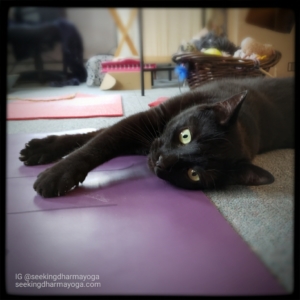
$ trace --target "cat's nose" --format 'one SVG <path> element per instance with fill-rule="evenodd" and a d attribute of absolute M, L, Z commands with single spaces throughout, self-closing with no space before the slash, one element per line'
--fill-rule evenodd
<path fill-rule="evenodd" d="M 159 169 L 164 169 L 163 158 L 161 154 L 156 162 L 156 167 L 161 168 Z"/>
<path fill-rule="evenodd" d="M 160 155 L 157 160 L 155 164 L 155 166 L 154 171 L 157 176 L 162 179 L 166 178 L 167 174 L 168 174 L 168 170 L 167 170 L 165 165 L 163 161 L 163 157 L 164 156 Z"/>
<path fill-rule="evenodd" d="M 169 159 L 164 158 L 161 154 L 155 164 L 156 165 L 156 169 L 161 171 L 168 172 L 170 171 L 172 164 L 167 160 Z"/>

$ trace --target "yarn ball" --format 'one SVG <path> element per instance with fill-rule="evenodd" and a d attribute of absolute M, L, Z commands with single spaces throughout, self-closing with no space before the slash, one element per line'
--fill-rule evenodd
<path fill-rule="evenodd" d="M 203 53 L 213 55 L 222 56 L 221 50 L 220 52 L 218 49 L 214 48 L 208 48 L 210 49 L 205 49 L 207 50 L 203 51 Z"/>

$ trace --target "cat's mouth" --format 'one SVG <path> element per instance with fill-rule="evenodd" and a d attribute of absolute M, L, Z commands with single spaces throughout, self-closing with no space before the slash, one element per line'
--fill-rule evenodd
<path fill-rule="evenodd" d="M 154 155 L 148 157 L 148 165 L 150 169 L 154 172 L 156 176 L 162 179 L 167 180 L 174 165 L 177 161 L 177 158 L 175 161 L 174 157 L 171 157 L 165 158 L 161 155 L 160 155 L 157 157 Z"/>

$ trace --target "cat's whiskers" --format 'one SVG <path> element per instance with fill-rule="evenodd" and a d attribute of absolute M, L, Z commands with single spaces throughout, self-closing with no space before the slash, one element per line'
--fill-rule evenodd
<path fill-rule="evenodd" d="M 136 140 L 136 137 L 140 137 L 141 139 L 140 141 L 144 143 L 144 145 L 148 147 L 152 144 L 153 140 L 150 136 L 143 134 L 140 132 L 134 130 L 129 127 L 125 127 L 121 130 L 123 130 L 128 133 L 133 134 L 128 136 L 129 139 Z M 113 138 L 112 136 L 111 138 Z"/>
<path fill-rule="evenodd" d="M 153 131 L 150 130 L 150 127 L 149 129 L 147 123 L 145 123 L 143 119 L 141 119 L 143 123 L 144 124 L 146 129 L 150 135 L 151 138 L 153 138 L 153 140 L 157 137 L 156 133 L 157 129 L 156 131 L 150 119 L 146 113 L 146 115 L 148 120 L 150 125 L 151 125 Z"/>
<path fill-rule="evenodd" d="M 161 114 L 155 118 L 156 122 L 156 126 L 153 124 L 147 113 L 145 115 L 147 118 L 153 130 L 153 132 L 150 130 L 142 118 L 142 122 L 143 122 L 147 130 L 150 134 L 150 138 L 153 138 L 153 140 L 161 135 L 163 129 L 168 122 L 168 120 L 165 120 L 164 115 L 165 114 Z M 159 121 L 163 122 L 162 123 L 162 126 L 160 126 Z M 142 104 L 139 101 L 140 105 Z"/>
<path fill-rule="evenodd" d="M 167 120 L 164 115 L 163 113 L 159 115 L 160 116 L 157 116 L 156 120 L 158 125 L 158 129 L 159 135 L 160 137 L 165 127 L 170 120 Z M 159 120 L 161 123 L 160 127 L 159 125 Z"/>
<path fill-rule="evenodd" d="M 208 173 L 210 177 L 212 180 L 212 182 L 214 186 L 215 189 L 216 187 L 216 186 L 214 178 L 212 174 L 210 173 Z"/>
<path fill-rule="evenodd" d="M 165 118 L 163 118 L 161 119 L 162 125 L 162 129 L 165 127 L 168 122 L 169 121 L 165 120 Z M 159 129 L 160 136 L 162 133 Z"/>
<path fill-rule="evenodd" d="M 164 114 L 162 113 L 155 117 L 156 125 L 154 125 L 150 118 L 147 115 L 147 118 L 153 130 L 153 134 L 154 139 L 160 137 L 166 125 L 169 121 L 170 120 L 166 120 Z"/>
<path fill-rule="evenodd" d="M 214 175 L 214 173 L 222 173 L 220 174 L 224 173 L 220 170 L 214 169 L 207 169 L 206 171 L 207 173 L 210 177 L 211 178 L 215 188 L 216 188 L 215 180 Z"/>

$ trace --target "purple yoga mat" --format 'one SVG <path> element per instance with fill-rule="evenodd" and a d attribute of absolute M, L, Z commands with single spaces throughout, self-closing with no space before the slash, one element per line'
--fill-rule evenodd
<path fill-rule="evenodd" d="M 31 188 L 41 167 L 22 167 L 17 157 L 9 156 L 7 165 L 6 266 L 6 284 L 8 293 L 30 295 L 77 295 L 81 294 L 94 295 L 113 294 L 210 295 L 283 295 L 285 291 L 249 247 L 233 229 L 207 197 L 200 191 L 185 191 L 172 186 L 152 174 L 147 167 L 145 157 L 137 156 L 117 158 L 90 172 L 83 184 L 64 197 L 43 199 Z M 11 153 L 18 152 L 33 135 L 10 135 L 8 139 L 7 151 Z M 23 287 L 27 275 L 29 286 Z"/>

